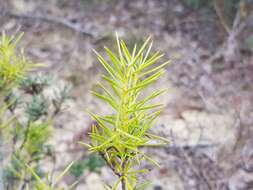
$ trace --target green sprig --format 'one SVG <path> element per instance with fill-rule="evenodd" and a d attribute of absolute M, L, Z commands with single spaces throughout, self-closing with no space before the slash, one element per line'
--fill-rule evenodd
<path fill-rule="evenodd" d="M 153 43 L 150 36 L 140 48 L 137 52 L 137 46 L 130 52 L 125 42 L 117 37 L 117 50 L 116 54 L 106 47 L 104 48 L 110 59 L 109 63 L 99 52 L 94 51 L 103 67 L 104 67 L 108 74 L 107 76 L 102 76 L 107 84 L 98 84 L 105 93 L 92 92 L 92 94 L 113 108 L 114 114 L 102 116 L 89 112 L 92 118 L 97 121 L 97 125 L 93 125 L 90 135 L 92 141 L 88 147 L 91 152 L 98 152 L 105 160 L 107 164 L 119 178 L 119 179 L 113 187 L 106 186 L 107 189 L 117 189 L 121 183 L 122 190 L 142 189 L 137 184 L 137 174 L 147 170 L 133 170 L 137 163 L 144 159 L 158 166 L 158 163 L 140 151 L 141 147 L 150 145 L 149 141 L 163 141 L 156 145 L 168 143 L 167 139 L 151 134 L 147 131 L 154 125 L 154 121 L 159 115 L 162 109 L 163 104 L 151 104 L 152 100 L 163 94 L 166 90 L 156 90 L 150 95 L 141 99 L 142 91 L 159 79 L 165 72 L 164 68 L 169 64 L 169 61 L 159 65 L 156 63 L 164 56 L 158 52 L 151 55 L 150 54 Z M 157 144 L 152 143 L 152 147 Z"/>

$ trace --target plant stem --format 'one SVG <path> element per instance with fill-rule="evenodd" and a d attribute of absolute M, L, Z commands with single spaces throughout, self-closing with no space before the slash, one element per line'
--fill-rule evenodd
<path fill-rule="evenodd" d="M 111 164 L 102 152 L 99 153 L 100 155 L 105 161 L 108 166 L 113 172 L 113 173 L 119 177 L 121 177 L 121 175 L 116 169 L 113 164 Z"/>
<path fill-rule="evenodd" d="M 122 172 L 123 170 L 121 177 L 122 175 L 122 182 L 121 180 L 122 190 L 127 190 L 126 187 L 126 180 L 125 171 L 126 165 L 128 161 L 128 157 L 127 156 L 123 162 L 121 168 L 122 166 Z"/>
<path fill-rule="evenodd" d="M 116 168 L 115 168 L 113 164 L 110 163 L 102 152 L 99 153 L 101 157 L 105 160 L 108 166 L 113 172 L 114 174 L 120 178 L 120 177 L 122 178 L 121 181 L 122 190 L 127 190 L 126 184 L 125 171 L 126 165 L 128 161 L 128 157 L 127 156 L 121 166 L 121 168 L 123 172 L 121 173 L 118 172 Z"/>
<path fill-rule="evenodd" d="M 127 190 L 126 187 L 126 181 L 124 176 L 122 179 L 121 185 L 122 183 L 122 190 Z"/>
<path fill-rule="evenodd" d="M 21 150 L 25 147 L 24 146 L 26 143 L 28 139 L 29 131 L 30 133 L 31 120 L 29 120 L 27 126 L 25 133 L 24 141 L 22 143 L 19 149 L 20 150 Z"/>

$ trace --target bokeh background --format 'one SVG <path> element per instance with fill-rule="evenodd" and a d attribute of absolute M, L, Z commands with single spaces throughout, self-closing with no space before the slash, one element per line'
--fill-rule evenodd
<path fill-rule="evenodd" d="M 166 106 L 152 131 L 172 141 L 167 147 L 151 148 L 144 151 L 160 163 L 161 167 L 157 168 L 147 163 L 143 166 L 151 169 L 150 173 L 141 177 L 145 180 L 150 180 L 154 183 L 147 189 L 160 190 L 218 190 L 222 189 L 237 190 L 253 189 L 253 13 L 253 0 L 70 0 L 0 0 L 0 30 L 11 34 L 18 30 L 25 32 L 21 45 L 33 62 L 47 64 L 47 68 L 40 69 L 40 73 L 52 75 L 64 81 L 72 86 L 71 95 L 72 99 L 67 102 L 64 110 L 56 119 L 56 123 L 51 143 L 55 148 L 55 161 L 54 166 L 49 162 L 41 163 L 46 171 L 55 167 L 61 171 L 70 161 L 75 160 L 75 164 L 64 178 L 63 183 L 70 184 L 75 180 L 79 180 L 76 190 L 103 190 L 103 182 L 109 182 L 115 179 L 112 173 L 96 155 L 90 155 L 86 149 L 78 144 L 79 141 L 89 141 L 87 134 L 93 121 L 84 110 L 88 109 L 103 114 L 109 111 L 106 106 L 92 97 L 89 91 L 97 88 L 96 83 L 101 80 L 101 75 L 104 71 L 91 49 L 95 49 L 103 54 L 103 46 L 113 48 L 115 44 L 115 31 L 126 41 L 130 49 L 135 43 L 140 44 L 151 34 L 154 38 L 154 49 L 163 52 L 165 56 L 164 60 L 170 59 L 172 63 L 166 70 L 165 76 L 155 84 L 155 88 L 165 87 L 171 89 L 158 100 Z"/>

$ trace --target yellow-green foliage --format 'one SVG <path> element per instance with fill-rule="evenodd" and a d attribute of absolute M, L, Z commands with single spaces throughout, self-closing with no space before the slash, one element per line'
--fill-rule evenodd
<path fill-rule="evenodd" d="M 32 66 L 29 61 L 25 56 L 23 52 L 23 50 L 17 51 L 16 49 L 17 45 L 21 38 L 22 38 L 23 34 L 18 35 L 17 37 L 13 36 L 7 36 L 3 31 L 0 43 L 0 88 L 4 88 L 23 78 L 29 70 L 31 70 Z"/>
<path fill-rule="evenodd" d="M 106 47 L 104 48 L 110 59 L 108 63 L 99 53 L 95 52 L 99 60 L 109 75 L 103 77 L 110 89 L 103 84 L 98 84 L 104 92 L 104 94 L 93 92 L 95 96 L 108 104 L 113 108 L 114 112 L 105 116 L 101 116 L 90 112 L 92 117 L 96 120 L 98 124 L 92 126 L 92 131 L 90 135 L 92 140 L 91 144 L 88 145 L 91 152 L 98 152 L 104 158 L 108 165 L 119 178 L 119 179 L 112 188 L 106 187 L 108 189 L 117 189 L 120 183 L 123 190 L 141 189 L 142 185 L 138 189 L 137 180 L 137 174 L 149 170 L 135 170 L 135 166 L 139 164 L 142 160 L 146 160 L 158 165 L 155 161 L 143 153 L 139 148 L 146 146 L 154 146 L 150 142 L 155 140 L 162 141 L 162 144 L 169 142 L 166 139 L 149 133 L 149 129 L 154 126 L 154 121 L 161 112 L 162 104 L 153 104 L 149 102 L 167 90 L 154 90 L 151 94 L 144 98 L 140 98 L 145 88 L 153 83 L 165 72 L 164 68 L 169 62 L 157 65 L 158 61 L 163 55 L 158 52 L 150 54 L 152 43 L 150 36 L 138 51 L 136 44 L 131 52 L 127 48 L 125 42 L 117 38 L 117 53 L 114 53 Z"/>
<path fill-rule="evenodd" d="M 59 175 L 55 177 L 54 175 L 53 180 L 54 181 L 50 181 L 49 179 L 49 175 L 46 176 L 46 179 L 42 179 L 35 171 L 34 168 L 30 167 L 31 166 L 26 165 L 28 170 L 32 174 L 35 179 L 35 184 L 34 182 L 33 188 L 30 188 L 28 184 L 25 189 L 26 190 L 71 190 L 76 186 L 77 182 L 75 182 L 71 185 L 65 188 L 59 187 L 58 188 L 58 184 L 66 174 L 72 166 L 73 164 L 73 162 L 71 162 Z"/>
<path fill-rule="evenodd" d="M 17 190 L 21 189 L 52 190 L 58 190 L 69 189 L 75 185 L 65 188 L 58 188 L 60 181 L 72 165 L 72 163 L 58 176 L 54 178 L 53 173 L 47 175 L 40 171 L 40 161 L 54 157 L 53 150 L 49 143 L 53 128 L 53 118 L 60 113 L 63 104 L 68 97 L 69 87 L 65 85 L 63 88 L 55 89 L 55 95 L 51 103 L 44 93 L 44 88 L 50 85 L 50 80 L 48 76 L 28 75 L 28 71 L 41 65 L 31 63 L 25 56 L 22 49 L 16 48 L 23 34 L 17 36 L 8 36 L 3 32 L 0 41 L 0 147 L 0 189 L 6 189 Z M 16 91 L 21 92 L 22 96 L 15 95 Z M 11 149 L 3 156 L 3 151 Z M 18 114 L 15 112 L 17 107 L 20 109 Z M 3 143 L 5 146 L 1 146 Z"/>
<path fill-rule="evenodd" d="M 31 125 L 27 136 L 27 140 L 25 146 L 26 149 L 29 154 L 30 155 L 40 154 L 41 150 L 42 152 L 46 142 L 48 141 L 51 136 L 52 129 L 50 125 L 51 124 L 46 122 L 42 123 L 34 123 L 36 122 L 29 124 Z"/>

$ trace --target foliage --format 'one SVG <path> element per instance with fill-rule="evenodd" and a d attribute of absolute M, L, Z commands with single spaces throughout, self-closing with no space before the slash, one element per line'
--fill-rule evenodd
<path fill-rule="evenodd" d="M 31 123 L 30 130 L 28 134 L 27 141 L 25 148 L 29 155 L 37 155 L 47 151 L 44 151 L 45 145 L 48 141 L 51 136 L 51 131 L 52 131 L 51 127 L 49 123 L 44 122 L 42 123 Z"/>
<path fill-rule="evenodd" d="M 65 85 L 61 88 L 60 86 L 56 91 L 55 89 L 54 94 L 55 98 L 52 101 L 52 103 L 54 107 L 54 115 L 56 115 L 61 111 L 63 103 L 67 100 L 72 98 L 70 97 L 69 93 L 70 94 L 71 87 L 67 85 Z"/>
<path fill-rule="evenodd" d="M 20 96 L 18 106 L 13 106 L 9 107 L 10 112 L 15 118 L 9 133 L 10 138 L 10 142 L 12 149 L 11 158 L 17 158 L 25 163 L 35 164 L 37 167 L 36 173 L 40 170 L 39 164 L 44 158 L 49 157 L 53 157 L 52 151 L 48 142 L 52 134 L 53 130 L 53 119 L 61 110 L 61 106 L 66 100 L 69 96 L 67 94 L 67 87 L 60 89 L 55 90 L 55 96 L 52 98 L 46 97 L 44 94 L 44 89 L 47 85 L 49 88 L 52 84 L 48 84 L 48 79 L 42 80 L 44 82 L 39 82 L 41 78 L 37 78 L 34 76 L 28 76 L 25 80 L 20 82 L 21 87 L 17 89 L 22 93 L 22 99 Z M 7 166 L 5 170 L 8 174 L 5 179 L 6 185 L 17 186 L 23 182 L 24 177 L 28 183 L 26 184 L 32 183 L 34 179 L 30 177 L 29 173 L 27 171 L 24 167 L 20 168 L 16 168 L 12 161 Z M 8 101 L 15 99 L 16 95 L 13 91 Z M 18 116 L 15 114 L 17 108 L 21 111 Z M 22 178 L 19 176 L 17 176 L 17 173 L 22 173 Z M 55 102 L 58 102 L 57 107 Z M 25 118 L 24 122 L 21 120 Z"/>
<path fill-rule="evenodd" d="M 18 189 L 25 186 L 32 186 L 36 177 L 32 177 L 25 164 L 21 164 L 18 162 L 27 163 L 34 166 L 33 168 L 34 172 L 39 174 L 44 175 L 40 168 L 40 161 L 48 157 L 53 159 L 52 149 L 50 147 L 49 140 L 53 131 L 53 118 L 60 113 L 63 104 L 69 97 L 68 93 L 70 89 L 68 86 L 61 87 L 51 90 L 55 92 L 53 97 L 45 95 L 45 89 L 54 88 L 51 86 L 53 78 L 46 75 L 29 75 L 28 72 L 41 65 L 31 63 L 25 55 L 23 51 L 16 48 L 22 36 L 21 34 L 17 37 L 13 36 L 10 37 L 3 33 L 0 43 L 0 77 L 1 81 L 0 92 L 0 108 L 1 112 L 0 125 L 0 135 L 1 143 L 6 147 L 2 147 L 2 151 L 6 149 L 11 151 L 6 152 L 4 158 L 5 163 L 3 170 L 3 178 L 4 184 L 0 184 L 0 187 L 4 185 L 3 189 Z"/>
<path fill-rule="evenodd" d="M 105 164 L 103 160 L 99 157 L 96 155 L 92 154 L 86 159 L 75 162 L 71 168 L 70 169 L 70 173 L 77 178 L 80 178 L 78 177 L 82 176 L 83 172 L 86 170 L 93 172 L 99 172 L 101 167 L 103 167 Z"/>
<path fill-rule="evenodd" d="M 50 77 L 46 75 L 41 75 L 42 74 L 38 75 L 31 75 L 27 77 L 23 80 L 20 82 L 20 86 L 26 93 L 31 94 L 40 94 L 43 90 L 45 87 L 49 86 L 50 82 L 52 81 L 52 77 Z"/>
<path fill-rule="evenodd" d="M 27 72 L 31 70 L 38 65 L 31 64 L 29 60 L 25 56 L 22 49 L 19 51 L 16 49 L 17 45 L 21 38 L 23 34 L 18 35 L 17 37 L 13 35 L 14 36 L 8 36 L 2 31 L 0 42 L 0 108 L 1 112 L 0 117 L 1 115 L 0 122 L 0 137 L 1 141 L 0 154 L 3 154 L 3 152 L 6 148 L 3 147 L 4 142 L 5 134 L 10 128 L 14 122 L 16 116 L 6 117 L 6 113 L 9 111 L 12 113 L 16 107 L 19 102 L 17 97 L 16 97 L 10 92 L 17 83 L 21 80 L 25 78 Z M 0 188 L 3 188 L 2 176 L 3 170 L 3 161 L 1 158 L 0 179 L 1 183 Z M 6 153 L 3 159 L 7 157 Z M 17 137 L 15 136 L 14 140 Z"/>
<path fill-rule="evenodd" d="M 34 121 L 38 120 L 40 117 L 47 114 L 49 105 L 47 100 L 43 94 L 38 94 L 40 95 L 35 95 L 32 97 L 32 101 L 27 104 L 26 108 L 26 112 L 29 118 L 29 120 Z"/>
<path fill-rule="evenodd" d="M 20 40 L 23 34 L 21 34 L 17 37 L 13 36 L 9 37 L 3 31 L 0 44 L 0 88 L 4 88 L 16 82 L 25 77 L 26 73 L 31 70 L 34 66 L 30 62 L 25 56 L 23 50 L 17 51 L 16 52 L 16 47 Z"/>
<path fill-rule="evenodd" d="M 92 92 L 95 96 L 113 108 L 113 114 L 102 116 L 92 113 L 89 114 L 96 120 L 98 124 L 92 126 L 92 131 L 90 135 L 92 140 L 91 144 L 87 145 L 90 151 L 99 153 L 103 158 L 119 179 L 112 188 L 107 187 L 107 189 L 116 189 L 121 182 L 122 190 L 127 190 L 137 189 L 137 174 L 149 171 L 147 170 L 135 170 L 136 165 L 140 164 L 141 160 L 146 160 L 156 165 L 158 165 L 155 161 L 140 150 L 141 147 L 165 144 L 168 142 L 166 139 L 152 134 L 147 131 L 154 125 L 154 121 L 160 113 L 162 109 L 162 104 L 151 104 L 152 100 L 166 91 L 165 89 L 161 90 L 156 90 L 148 96 L 143 98 L 143 90 L 155 82 L 165 71 L 164 67 L 170 62 L 166 62 L 160 65 L 156 65 L 157 62 L 163 55 L 158 52 L 150 54 L 152 44 L 150 36 L 138 50 L 136 44 L 131 52 L 127 48 L 125 42 L 117 37 L 117 54 L 106 48 L 104 49 L 110 58 L 110 63 L 105 60 L 100 54 L 96 52 L 98 59 L 109 75 L 103 77 L 109 86 L 111 90 L 104 84 L 99 83 L 99 85 L 104 92 L 104 94 Z M 158 141 L 164 142 L 160 144 L 153 144 L 152 141 Z"/>
<path fill-rule="evenodd" d="M 32 189 L 39 190 L 70 190 L 74 188 L 76 184 L 76 182 L 66 188 L 61 187 L 60 188 L 58 184 L 64 176 L 69 170 L 72 167 L 73 163 L 72 161 L 62 172 L 51 181 L 49 179 L 49 173 L 44 180 L 37 174 L 33 168 L 27 165 L 28 170 L 30 171 L 35 179 L 35 181 L 33 185 L 34 188 Z M 26 190 L 30 190 L 30 189 L 29 185 L 26 185 Z"/>
<path fill-rule="evenodd" d="M 74 188 L 77 183 L 77 182 L 74 183 L 66 188 L 60 187 L 59 183 L 73 165 L 73 162 L 70 163 L 61 173 L 56 176 L 55 176 L 51 173 L 46 174 L 43 178 L 41 174 L 38 174 L 37 169 L 26 164 L 21 160 L 17 158 L 14 158 L 13 161 L 13 167 L 15 163 L 15 165 L 16 169 L 21 169 L 26 171 L 26 173 L 30 173 L 33 180 L 34 181 L 30 184 L 24 184 L 22 189 L 30 190 L 70 190 Z M 21 178 L 23 177 L 21 173 L 16 170 L 16 171 L 12 170 L 13 172 L 14 173 Z M 12 176 L 14 175 L 12 174 L 11 174 Z"/>

